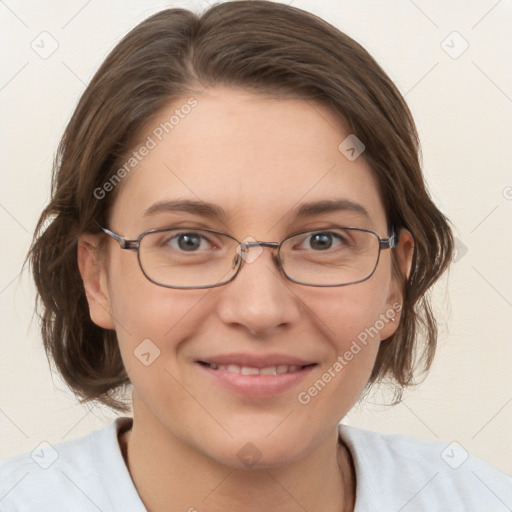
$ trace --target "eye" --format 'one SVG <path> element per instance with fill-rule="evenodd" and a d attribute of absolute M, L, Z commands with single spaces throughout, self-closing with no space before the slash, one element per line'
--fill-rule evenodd
<path fill-rule="evenodd" d="M 162 245 L 164 245 L 177 250 L 188 252 L 196 252 L 199 250 L 206 250 L 212 248 L 210 240 L 200 233 L 194 232 L 181 232 L 183 233 L 176 234 L 164 240 Z"/>
<path fill-rule="evenodd" d="M 332 232 L 314 232 L 306 237 L 301 245 L 304 245 L 303 249 L 311 249 L 315 251 L 323 251 L 331 249 L 333 246 L 338 247 L 344 244 L 345 240 L 340 234 Z"/>

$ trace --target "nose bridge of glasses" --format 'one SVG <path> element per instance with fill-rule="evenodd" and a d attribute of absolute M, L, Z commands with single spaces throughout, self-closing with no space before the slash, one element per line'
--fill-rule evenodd
<path fill-rule="evenodd" d="M 280 265 L 277 251 L 280 245 L 278 242 L 267 242 L 257 241 L 251 238 L 251 239 L 239 243 L 237 247 L 237 253 L 232 263 L 233 268 L 242 263 L 242 260 L 251 263 L 256 260 L 263 251 L 263 247 L 268 247 L 272 249 L 272 255 L 279 268 Z M 249 250 L 251 248 L 259 248 L 258 252 L 253 255 Z"/>
<path fill-rule="evenodd" d="M 277 242 L 269 242 L 257 241 L 253 239 L 249 241 L 240 242 L 239 249 L 242 254 L 246 254 L 247 250 L 253 247 L 256 247 L 260 248 L 259 251 L 261 253 L 263 247 L 268 247 L 272 249 L 272 254 L 274 257 L 278 256 L 276 252 L 280 244 Z"/>
<path fill-rule="evenodd" d="M 250 241 L 248 242 L 241 242 L 241 245 L 242 249 L 259 246 L 260 247 L 269 247 L 275 249 L 279 246 L 279 243 L 275 242 Z"/>

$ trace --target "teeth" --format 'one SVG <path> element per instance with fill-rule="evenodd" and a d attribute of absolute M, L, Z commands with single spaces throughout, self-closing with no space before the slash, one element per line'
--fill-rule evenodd
<path fill-rule="evenodd" d="M 288 373 L 293 372 L 299 370 L 302 366 L 290 365 L 280 365 L 262 368 L 261 369 L 250 367 L 242 366 L 234 364 L 226 365 L 219 365 L 207 363 L 210 368 L 217 370 L 226 371 L 230 373 L 233 373 L 245 375 L 276 375 Z"/>
<path fill-rule="evenodd" d="M 243 375 L 258 375 L 260 374 L 260 370 L 256 368 L 246 367 L 241 367 L 241 369 L 240 373 Z"/>

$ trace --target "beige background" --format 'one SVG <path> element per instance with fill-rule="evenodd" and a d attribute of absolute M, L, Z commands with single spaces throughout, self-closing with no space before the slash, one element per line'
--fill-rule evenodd
<path fill-rule="evenodd" d="M 420 387 L 407 393 L 404 403 L 393 408 L 379 405 L 384 398 L 378 393 L 350 413 L 345 422 L 372 430 L 401 433 L 450 443 L 456 440 L 462 447 L 512 474 L 512 444 L 509 439 L 512 423 L 512 274 L 509 270 L 512 252 L 512 145 L 510 141 L 512 114 L 512 0 L 446 1 L 295 0 L 289 3 L 320 15 L 363 44 L 396 82 L 414 113 L 422 139 L 426 177 L 435 200 L 454 223 L 459 247 L 458 259 L 434 294 L 441 325 L 438 355 L 430 375 Z M 0 30 L 1 36 L 0 105 L 2 110 L 0 214 L 1 244 L 0 288 L 0 458 L 34 449 L 43 440 L 54 443 L 80 436 L 111 421 L 116 414 L 104 408 L 79 406 L 57 375 L 51 377 L 37 328 L 37 320 L 32 318 L 34 291 L 28 275 L 19 273 L 38 216 L 49 196 L 51 162 L 61 134 L 81 93 L 106 54 L 127 31 L 150 14 L 169 6 L 184 6 L 197 10 L 206 7 L 208 2 L 120 1 L 36 1 L 6 0 L 0 3 Z M 31 47 L 31 42 L 46 30 L 59 45 L 55 52 L 44 60 Z"/>

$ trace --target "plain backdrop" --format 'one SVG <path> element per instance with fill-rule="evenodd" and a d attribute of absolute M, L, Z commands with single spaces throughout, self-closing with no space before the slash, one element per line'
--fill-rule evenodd
<path fill-rule="evenodd" d="M 406 393 L 403 403 L 394 407 L 383 405 L 386 396 L 378 391 L 352 410 L 344 422 L 371 430 L 400 433 L 458 445 L 512 474 L 512 444 L 509 439 L 512 423 L 512 275 L 511 271 L 512 169 L 511 123 L 512 119 L 512 0 L 448 1 L 294 0 L 291 4 L 319 15 L 361 43 L 379 62 L 405 96 L 418 125 L 422 143 L 425 175 L 435 201 L 454 224 L 458 253 L 449 273 L 432 294 L 440 323 L 439 351 L 430 374 L 420 386 Z M 51 165 L 60 136 L 84 88 L 109 51 L 128 30 L 153 13 L 167 7 L 180 6 L 199 11 L 209 6 L 207 1 L 108 1 L 88 0 L 37 1 L 7 0 L 0 2 L 1 65 L 0 76 L 1 136 L 0 166 L 1 174 L 0 203 L 1 249 L 0 284 L 0 458 L 32 450 L 43 441 L 55 443 L 83 435 L 110 422 L 117 414 L 105 408 L 80 406 L 59 377 L 50 373 L 33 311 L 34 289 L 27 271 L 19 275 L 38 216 L 49 198 Z"/>

